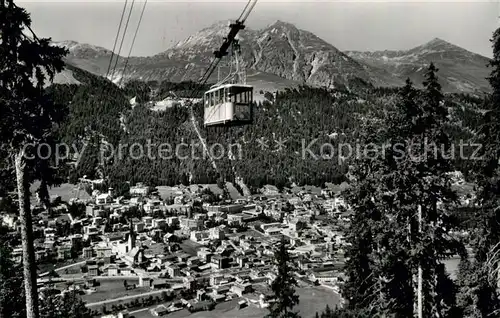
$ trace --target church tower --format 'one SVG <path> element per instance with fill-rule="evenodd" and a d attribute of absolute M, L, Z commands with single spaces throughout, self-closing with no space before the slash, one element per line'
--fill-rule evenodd
<path fill-rule="evenodd" d="M 131 251 L 134 247 L 135 249 L 136 243 L 136 236 L 133 229 L 133 224 L 132 219 L 130 219 L 129 224 L 129 229 L 128 246 L 128 251 Z"/>

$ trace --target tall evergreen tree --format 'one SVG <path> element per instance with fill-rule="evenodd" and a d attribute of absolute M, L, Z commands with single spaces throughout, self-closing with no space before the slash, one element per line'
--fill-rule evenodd
<path fill-rule="evenodd" d="M 448 113 L 437 77 L 437 69 L 432 62 L 427 71 L 423 95 L 421 123 L 422 131 L 417 137 L 417 141 L 424 156 L 423 160 L 414 167 L 418 178 L 416 194 L 421 198 L 416 201 L 422 207 L 422 216 L 421 229 L 417 236 L 415 248 L 415 260 L 423 268 L 424 288 L 423 292 L 424 302 L 424 316 L 444 317 L 450 308 L 454 308 L 456 303 L 444 304 L 446 297 L 439 292 L 439 282 L 442 275 L 441 269 L 441 261 L 450 251 L 457 252 L 458 243 L 448 236 L 448 232 L 453 226 L 450 220 L 449 208 L 457 202 L 456 193 L 452 191 L 449 173 L 454 171 L 451 160 L 451 143 L 445 131 L 445 126 L 448 120 Z"/>
<path fill-rule="evenodd" d="M 17 182 L 23 254 L 23 270 L 26 301 L 26 314 L 28 318 L 38 317 L 38 301 L 36 285 L 36 267 L 34 253 L 29 188 L 32 181 L 36 176 L 37 167 L 46 170 L 37 160 L 30 160 L 32 154 L 26 146 L 45 142 L 50 135 L 55 124 L 61 121 L 61 117 L 65 112 L 54 104 L 46 93 L 44 87 L 47 83 L 46 79 L 52 80 L 55 74 L 63 69 L 64 64 L 62 58 L 67 51 L 61 48 L 50 46 L 50 39 L 38 39 L 33 33 L 31 38 L 24 34 L 30 30 L 31 21 L 28 13 L 23 9 L 16 6 L 12 0 L 0 0 L 0 71 L 0 103 L 2 120 L 0 124 L 0 136 L 3 142 L 1 146 L 13 156 Z"/>
<path fill-rule="evenodd" d="M 277 276 L 271 285 L 272 290 L 274 294 L 274 301 L 270 304 L 269 309 L 270 313 L 265 317 L 270 318 L 300 318 L 299 314 L 292 309 L 299 303 L 299 296 L 296 295 L 295 288 L 297 286 L 297 282 L 294 276 L 289 255 L 284 237 L 283 236 L 275 254 L 275 261 L 277 266 L 278 272 Z"/>
<path fill-rule="evenodd" d="M 352 170 L 356 177 L 352 176 L 351 187 L 346 196 L 347 201 L 354 211 L 354 216 L 347 239 L 350 245 L 346 253 L 346 274 L 348 279 L 343 288 L 342 294 L 348 302 L 349 308 L 353 310 L 360 310 L 366 307 L 375 300 L 372 291 L 376 282 L 376 277 L 374 276 L 373 261 L 374 242 L 373 237 L 375 233 L 371 225 L 374 218 L 377 218 L 376 211 L 370 196 L 373 190 L 372 184 L 368 174 L 372 167 L 358 165 Z"/>
<path fill-rule="evenodd" d="M 440 271 L 442 265 L 440 261 L 451 250 L 460 245 L 446 235 L 451 228 L 447 207 L 455 202 L 456 197 L 451 189 L 451 183 L 447 173 L 453 171 L 449 157 L 450 143 L 444 129 L 447 119 L 447 111 L 436 75 L 437 69 L 431 64 L 426 75 L 423 92 L 418 93 L 409 80 L 401 90 L 399 105 L 382 120 L 368 123 L 361 143 L 366 147 L 371 144 L 378 156 L 358 158 L 353 164 L 352 185 L 347 194 L 347 200 L 354 212 L 350 238 L 349 259 L 346 265 L 349 278 L 343 292 L 349 303 L 349 309 L 374 315 L 405 317 L 413 316 L 417 294 L 413 277 L 420 266 L 423 273 L 423 317 L 446 317 L 455 305 L 455 299 L 443 296 L 445 278 Z M 416 216 L 421 207 L 421 220 Z"/>
<path fill-rule="evenodd" d="M 464 265 L 460 269 L 460 295 L 466 316 L 471 317 L 498 317 L 500 313 L 500 303 L 497 288 L 498 274 L 500 263 L 499 253 L 500 249 L 500 195 L 500 63 L 500 28 L 493 33 L 492 43 L 493 47 L 493 58 L 490 64 L 492 69 L 489 81 L 493 91 L 488 109 L 482 120 L 482 124 L 479 130 L 479 140 L 482 146 L 481 153 L 482 159 L 476 167 L 476 182 L 478 186 L 477 197 L 477 203 L 480 208 L 476 229 L 472 233 L 471 245 L 474 251 L 475 257 L 473 263 L 464 258 Z"/>
<path fill-rule="evenodd" d="M 411 300 L 411 276 L 405 262 L 408 258 L 408 246 L 406 242 L 407 235 L 401 231 L 402 227 L 396 222 L 402 222 L 396 213 L 395 204 L 390 201 L 391 180 L 395 175 L 395 169 L 390 152 L 391 148 L 386 144 L 390 131 L 388 118 L 394 118 L 394 114 L 390 114 L 384 121 L 368 122 L 360 128 L 363 132 L 359 139 L 363 147 L 375 149 L 375 156 L 369 156 L 368 153 L 354 161 L 351 173 L 351 187 L 346 194 L 346 198 L 349 205 L 354 212 L 354 216 L 348 239 L 351 244 L 347 252 L 348 261 L 346 265 L 348 280 L 343 289 L 343 295 L 348 302 L 347 310 L 358 316 L 365 316 L 398 314 L 406 317 L 412 309 Z M 382 156 L 383 152 L 388 152 L 386 156 Z"/>

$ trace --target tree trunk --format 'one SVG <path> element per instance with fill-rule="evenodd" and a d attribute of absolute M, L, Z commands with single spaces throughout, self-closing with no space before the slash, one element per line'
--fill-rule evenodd
<path fill-rule="evenodd" d="M 419 259 L 418 270 L 417 294 L 417 317 L 419 318 L 423 318 L 423 275 L 422 264 L 421 259 Z M 422 240 L 422 207 L 420 204 L 418 207 L 418 223 L 419 242 L 423 241 Z M 421 256 L 418 257 L 421 258 Z"/>
<path fill-rule="evenodd" d="M 4 312 L 3 303 L 0 299 L 0 318 L 4 318 L 3 310 Z M 1 291 L 0 293 L 2 293 L 5 291 Z"/>
<path fill-rule="evenodd" d="M 24 149 L 16 153 L 15 162 L 20 216 L 23 257 L 23 274 L 26 298 L 26 310 L 27 318 L 39 318 L 37 286 L 36 278 L 37 278 L 35 258 L 33 242 L 32 221 L 30 206 L 29 183 L 26 174 L 26 166 Z"/>

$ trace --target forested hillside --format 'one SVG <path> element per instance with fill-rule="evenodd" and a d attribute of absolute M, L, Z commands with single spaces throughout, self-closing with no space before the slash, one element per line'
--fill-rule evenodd
<path fill-rule="evenodd" d="M 357 133 L 362 121 L 383 117 L 397 101 L 397 89 L 363 89 L 356 92 L 305 87 L 266 95 L 269 100 L 255 105 L 254 111 L 255 117 L 253 125 L 227 128 L 200 128 L 202 135 L 206 138 L 209 148 L 215 144 L 212 152 L 221 175 L 213 168 L 209 159 L 203 152 L 190 118 L 189 108 L 177 105 L 161 111 L 152 110 L 150 100 L 160 100 L 173 93 L 179 97 L 188 97 L 197 85 L 191 82 L 185 83 L 131 82 L 121 89 L 106 80 L 78 69 L 72 69 L 75 77 L 82 85 L 54 85 L 50 88 L 56 101 L 70 103 L 70 116 L 60 130 L 63 140 L 69 144 L 75 142 L 79 150 L 86 143 L 85 152 L 71 176 L 73 182 L 77 176 L 108 177 L 113 186 L 120 188 L 129 180 L 131 184 L 141 181 L 153 185 L 172 185 L 182 183 L 212 183 L 221 178 L 231 182 L 235 175 L 241 177 L 249 186 L 258 187 L 268 183 L 283 186 L 290 183 L 320 185 L 326 182 L 342 182 L 349 162 L 338 161 L 339 144 L 349 142 L 354 152 Z M 455 141 L 468 140 L 473 136 L 478 123 L 478 115 L 485 101 L 465 95 L 448 95 L 447 102 L 453 121 L 449 129 Z M 202 106 L 198 104 L 194 108 L 198 122 L 202 123 Z M 159 158 L 159 144 L 169 144 L 162 147 L 171 151 Z M 98 145 L 108 143 L 104 157 L 100 155 Z M 466 171 L 466 162 L 457 160 L 457 166 Z M 234 156 L 232 161 L 227 153 L 230 148 Z M 140 150 L 138 145 L 142 145 L 144 156 L 140 157 Z M 114 157 L 109 154 L 110 148 L 115 150 Z M 136 104 L 131 105 L 130 100 L 135 97 Z M 207 87 L 200 87 L 197 96 Z M 147 153 L 148 143 L 151 150 L 149 158 Z M 346 145 L 342 150 L 346 155 L 348 150 Z M 121 144 L 121 155 L 117 154 Z"/>

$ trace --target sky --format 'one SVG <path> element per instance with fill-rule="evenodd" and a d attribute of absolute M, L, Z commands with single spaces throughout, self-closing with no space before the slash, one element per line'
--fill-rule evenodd
<path fill-rule="evenodd" d="M 259 0 L 246 22 L 247 27 L 254 29 L 262 28 L 279 20 L 291 23 L 304 30 L 312 32 L 341 50 L 404 50 L 423 44 L 437 37 L 490 58 L 492 54 L 490 39 L 494 29 L 500 26 L 499 22 L 500 10 L 499 0 L 442 1 L 438 2 L 429 0 L 414 1 L 406 0 L 395 1 L 385 0 L 358 1 L 274 0 Z M 87 1 L 64 0 L 54 1 L 35 0 L 27 1 L 17 0 L 18 5 L 27 9 L 31 13 L 33 29 L 39 37 L 51 37 L 54 41 L 71 40 L 100 46 L 111 49 L 114 43 L 125 0 Z M 146 6 L 144 15 L 132 53 L 133 57 L 152 55 L 164 51 L 186 37 L 218 21 L 238 18 L 246 4 L 246 0 L 203 0 L 192 1 L 166 0 L 149 0 Z M 122 56 L 128 52 L 144 1 L 139 0 L 134 3 L 129 25 L 122 50 Z M 125 20 L 132 1 L 129 0 Z"/>

